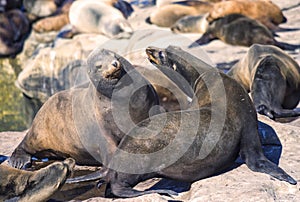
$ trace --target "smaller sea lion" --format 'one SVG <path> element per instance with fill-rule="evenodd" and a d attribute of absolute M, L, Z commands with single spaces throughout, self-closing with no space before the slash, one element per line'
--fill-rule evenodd
<path fill-rule="evenodd" d="M 31 29 L 30 28 L 30 23 L 25 14 L 21 11 L 17 9 L 13 9 L 3 13 L 0 13 L 0 57 L 14 56 L 22 51 L 24 41 L 27 37 Z"/>
<path fill-rule="evenodd" d="M 102 165 L 103 161 L 107 158 L 109 152 L 115 148 L 124 135 L 124 127 L 128 130 L 133 125 L 149 117 L 151 113 L 159 113 L 152 108 L 158 104 L 158 97 L 152 86 L 142 75 L 138 73 L 130 63 L 126 59 L 111 51 L 105 49 L 97 48 L 89 55 L 87 61 L 88 73 L 91 85 L 87 88 L 76 88 L 59 92 L 50 97 L 43 105 L 34 118 L 32 125 L 24 138 L 14 151 L 9 159 L 9 163 L 12 167 L 21 168 L 30 166 L 32 155 L 38 158 L 61 159 L 72 157 L 79 165 Z M 108 150 L 106 154 L 99 153 L 99 148 L 101 144 L 102 137 L 108 144 L 104 143 Z M 124 123 L 118 123 L 113 112 L 117 112 L 121 119 Z M 102 159 L 94 158 L 100 155 Z M 135 89 L 138 84 L 139 88 Z"/>
<path fill-rule="evenodd" d="M 298 105 L 300 98 L 300 68 L 296 61 L 293 59 L 286 53 L 277 47 L 269 45 L 262 45 L 254 44 L 249 49 L 246 55 L 237 63 L 231 68 L 228 74 L 235 79 L 249 92 L 250 92 L 257 112 L 267 116 L 272 119 L 288 117 L 300 116 L 300 109 L 293 109 Z"/>
<path fill-rule="evenodd" d="M 42 169 L 34 171 L 29 171 L 21 170 L 5 165 L 0 165 L 0 200 L 3 201 L 3 200 L 24 202 L 33 201 L 46 201 L 64 184 L 66 179 L 70 174 L 75 164 L 75 160 L 69 158 L 62 162 L 55 162 Z"/>
<path fill-rule="evenodd" d="M 210 3 L 197 1 L 197 3 L 195 2 L 191 5 L 187 4 L 187 5 L 172 4 L 163 6 L 157 9 L 153 12 L 150 15 L 145 21 L 151 24 L 154 24 L 161 27 L 171 27 L 176 21 L 185 16 L 190 15 L 199 15 L 204 14 L 208 12 L 212 9 L 212 5 Z"/>
<path fill-rule="evenodd" d="M 212 21 L 230 14 L 241 14 L 253 19 L 257 20 L 263 24 L 267 27 L 272 30 L 277 29 L 277 25 L 278 25 L 287 21 L 283 14 L 280 8 L 275 4 L 271 1 L 267 0 L 268 1 L 254 0 L 248 1 L 234 0 L 229 1 L 223 1 L 213 4 L 213 7 L 209 13 L 207 19 L 210 23 Z"/>
<path fill-rule="evenodd" d="M 286 50 L 294 50 L 300 48 L 300 45 L 295 45 L 277 41 L 270 30 L 262 24 L 255 20 L 249 18 L 240 14 L 231 14 L 221 18 L 217 19 L 209 23 L 207 31 L 197 40 L 188 47 L 196 47 L 194 46 L 206 44 L 215 39 L 218 39 L 226 43 L 231 45 L 250 46 L 254 44 L 274 45 Z"/>
<path fill-rule="evenodd" d="M 206 19 L 206 15 L 199 15 L 195 16 L 186 16 L 181 18 L 177 21 L 171 26 L 171 30 L 175 33 L 205 33 L 208 27 L 208 23 Z"/>
<path fill-rule="evenodd" d="M 103 34 L 111 38 L 127 38 L 131 36 L 133 32 L 133 30 L 130 24 L 124 17 L 122 13 L 117 9 L 100 1 L 88 0 L 76 0 L 72 5 L 69 12 L 69 16 L 70 24 L 72 25 L 74 33 L 94 33 Z"/>

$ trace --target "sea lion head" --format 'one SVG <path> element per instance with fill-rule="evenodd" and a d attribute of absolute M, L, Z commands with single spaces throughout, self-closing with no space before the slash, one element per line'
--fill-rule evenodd
<path fill-rule="evenodd" d="M 119 81 L 126 73 L 134 68 L 127 60 L 114 52 L 106 49 L 95 49 L 89 56 L 87 60 L 88 72 L 89 77 L 94 86 L 96 87 L 97 91 L 106 96 L 111 97 L 112 93 L 115 88 L 119 87 Z"/>

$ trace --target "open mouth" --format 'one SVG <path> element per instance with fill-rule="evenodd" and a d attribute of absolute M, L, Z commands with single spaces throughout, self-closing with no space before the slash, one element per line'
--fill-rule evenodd
<path fill-rule="evenodd" d="M 146 48 L 146 53 L 148 57 L 148 60 L 153 64 L 158 64 L 158 60 L 154 57 L 155 50 L 151 48 L 147 47 L 149 48 Z"/>

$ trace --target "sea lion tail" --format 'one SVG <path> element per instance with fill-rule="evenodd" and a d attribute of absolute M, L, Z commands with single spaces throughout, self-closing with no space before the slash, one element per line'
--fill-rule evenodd
<path fill-rule="evenodd" d="M 70 184 L 82 182 L 98 180 L 106 176 L 107 172 L 107 169 L 102 169 L 97 171 L 96 171 L 92 173 L 86 175 L 80 176 L 73 178 L 68 178 L 66 181 L 67 184 Z"/>

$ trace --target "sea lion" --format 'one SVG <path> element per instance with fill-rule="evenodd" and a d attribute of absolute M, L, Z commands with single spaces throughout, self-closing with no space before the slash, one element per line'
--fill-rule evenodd
<path fill-rule="evenodd" d="M 194 46 L 206 44 L 215 39 L 219 39 L 227 44 L 245 46 L 250 46 L 254 44 L 274 45 L 286 50 L 294 50 L 300 48 L 300 45 L 295 45 L 289 44 L 282 42 L 277 41 L 270 30 L 262 24 L 255 20 L 249 18 L 240 14 L 231 14 L 221 18 L 217 19 L 213 21 L 209 24 L 206 32 L 197 40 L 192 44 L 188 47 L 194 47 Z"/>
<path fill-rule="evenodd" d="M 60 7 L 58 7 L 56 11 L 50 16 L 39 20 L 33 24 L 33 29 L 38 32 L 40 33 L 42 32 L 57 31 L 61 30 L 64 26 L 70 23 L 69 18 L 69 11 L 71 6 L 74 1 L 75 0 L 65 0 Z M 127 18 L 132 14 L 133 10 L 129 3 L 121 0 L 107 0 L 105 1 L 101 1 L 120 10 L 125 18 Z"/>
<path fill-rule="evenodd" d="M 132 188 L 141 181 L 155 177 L 164 177 L 181 181 L 192 182 L 205 178 L 223 171 L 233 164 L 239 154 L 251 170 L 268 174 L 280 180 L 286 181 L 296 185 L 296 181 L 275 164 L 268 160 L 263 154 L 257 128 L 257 114 L 250 98 L 247 93 L 238 82 L 190 54 L 177 47 L 170 46 L 165 49 L 150 47 L 146 49 L 149 60 L 165 73 L 172 77 L 171 71 L 180 73 L 193 88 L 195 96 L 191 104 L 187 110 L 177 111 L 155 115 L 139 123 L 137 127 L 132 129 L 121 141 L 111 160 L 107 166 L 106 174 L 99 183 L 107 183 L 106 194 L 110 192 L 116 197 L 134 197 L 151 193 L 174 194 L 174 192 L 167 189 L 139 191 Z M 149 122 L 154 123 L 151 128 L 147 128 Z"/>
<path fill-rule="evenodd" d="M 88 72 L 91 84 L 88 88 L 76 88 L 59 92 L 50 97 L 44 104 L 38 112 L 33 122 L 31 127 L 22 141 L 14 151 L 9 160 L 9 164 L 13 167 L 20 168 L 29 167 L 32 156 L 43 158 L 45 157 L 57 159 L 71 157 L 75 159 L 77 164 L 84 165 L 101 165 L 106 158 L 103 153 L 103 159 L 95 159 L 92 152 L 96 152 L 98 156 L 99 146 L 96 138 L 104 138 L 108 143 L 104 146 L 112 150 L 118 143 L 124 135 L 123 131 L 135 124 L 149 117 L 149 113 L 159 113 L 152 108 L 158 104 L 158 98 L 153 88 L 142 75 L 137 72 L 129 62 L 119 55 L 109 50 L 97 48 L 89 56 L 87 60 Z M 116 116 L 119 116 L 127 122 L 119 123 Z M 136 85 L 140 85 L 138 89 L 135 89 Z M 88 131 L 92 127 L 94 131 Z"/>
<path fill-rule="evenodd" d="M 196 16 L 186 16 L 181 18 L 172 25 L 170 29 L 175 33 L 205 33 L 208 27 L 208 23 L 205 16 L 207 15 L 198 15 Z"/>
<path fill-rule="evenodd" d="M 74 167 L 75 163 L 73 159 L 69 158 L 62 162 L 55 162 L 42 169 L 34 171 L 29 171 L 21 170 L 5 165 L 0 165 L 0 201 L 17 201 L 21 202 L 34 201 L 47 201 L 51 195 L 55 193 L 62 186 Z"/>
<path fill-rule="evenodd" d="M 270 29 L 273 30 L 279 28 L 276 26 L 287 21 L 280 8 L 275 4 L 271 1 L 267 0 L 268 1 L 254 0 L 232 0 L 230 1 L 223 1 L 213 4 L 213 7 L 209 13 L 207 19 L 210 23 L 212 21 L 230 14 L 241 14 L 253 19 L 257 20 L 263 24 Z"/>
<path fill-rule="evenodd" d="M 14 56 L 15 55 L 21 52 L 23 47 L 24 41 L 27 37 L 31 29 L 30 28 L 30 23 L 25 14 L 21 11 L 17 9 L 13 9 L 3 13 L 0 13 L 0 57 Z"/>
<path fill-rule="evenodd" d="M 70 22 L 68 12 L 69 14 L 69 10 L 74 0 L 65 0 L 60 7 L 59 6 L 53 15 L 49 17 L 43 18 L 39 20 L 33 24 L 33 30 L 40 33 L 42 32 L 57 31 L 61 29 Z"/>
<path fill-rule="evenodd" d="M 171 27 L 176 21 L 185 16 L 190 15 L 199 15 L 207 13 L 211 8 L 212 10 L 212 4 L 208 2 L 195 1 L 197 2 L 192 2 L 185 4 L 187 5 L 174 4 L 166 5 L 161 7 L 157 9 L 153 12 L 150 15 L 145 21 L 151 24 L 154 24 L 161 27 Z"/>
<path fill-rule="evenodd" d="M 69 16 L 70 24 L 72 25 L 74 33 L 96 33 L 103 34 L 111 38 L 126 38 L 130 37 L 133 31 L 131 26 L 128 21 L 124 18 L 123 14 L 117 9 L 104 3 L 105 2 L 90 0 L 76 0 L 72 5 L 69 12 Z"/>
<path fill-rule="evenodd" d="M 300 98 L 300 68 L 296 61 L 283 51 L 275 46 L 254 44 L 249 49 L 245 56 L 231 68 L 227 74 L 237 80 L 248 92 L 250 92 L 257 112 L 267 116 L 272 119 L 287 117 L 300 116 L 300 111 L 292 110 L 298 105 Z"/>

